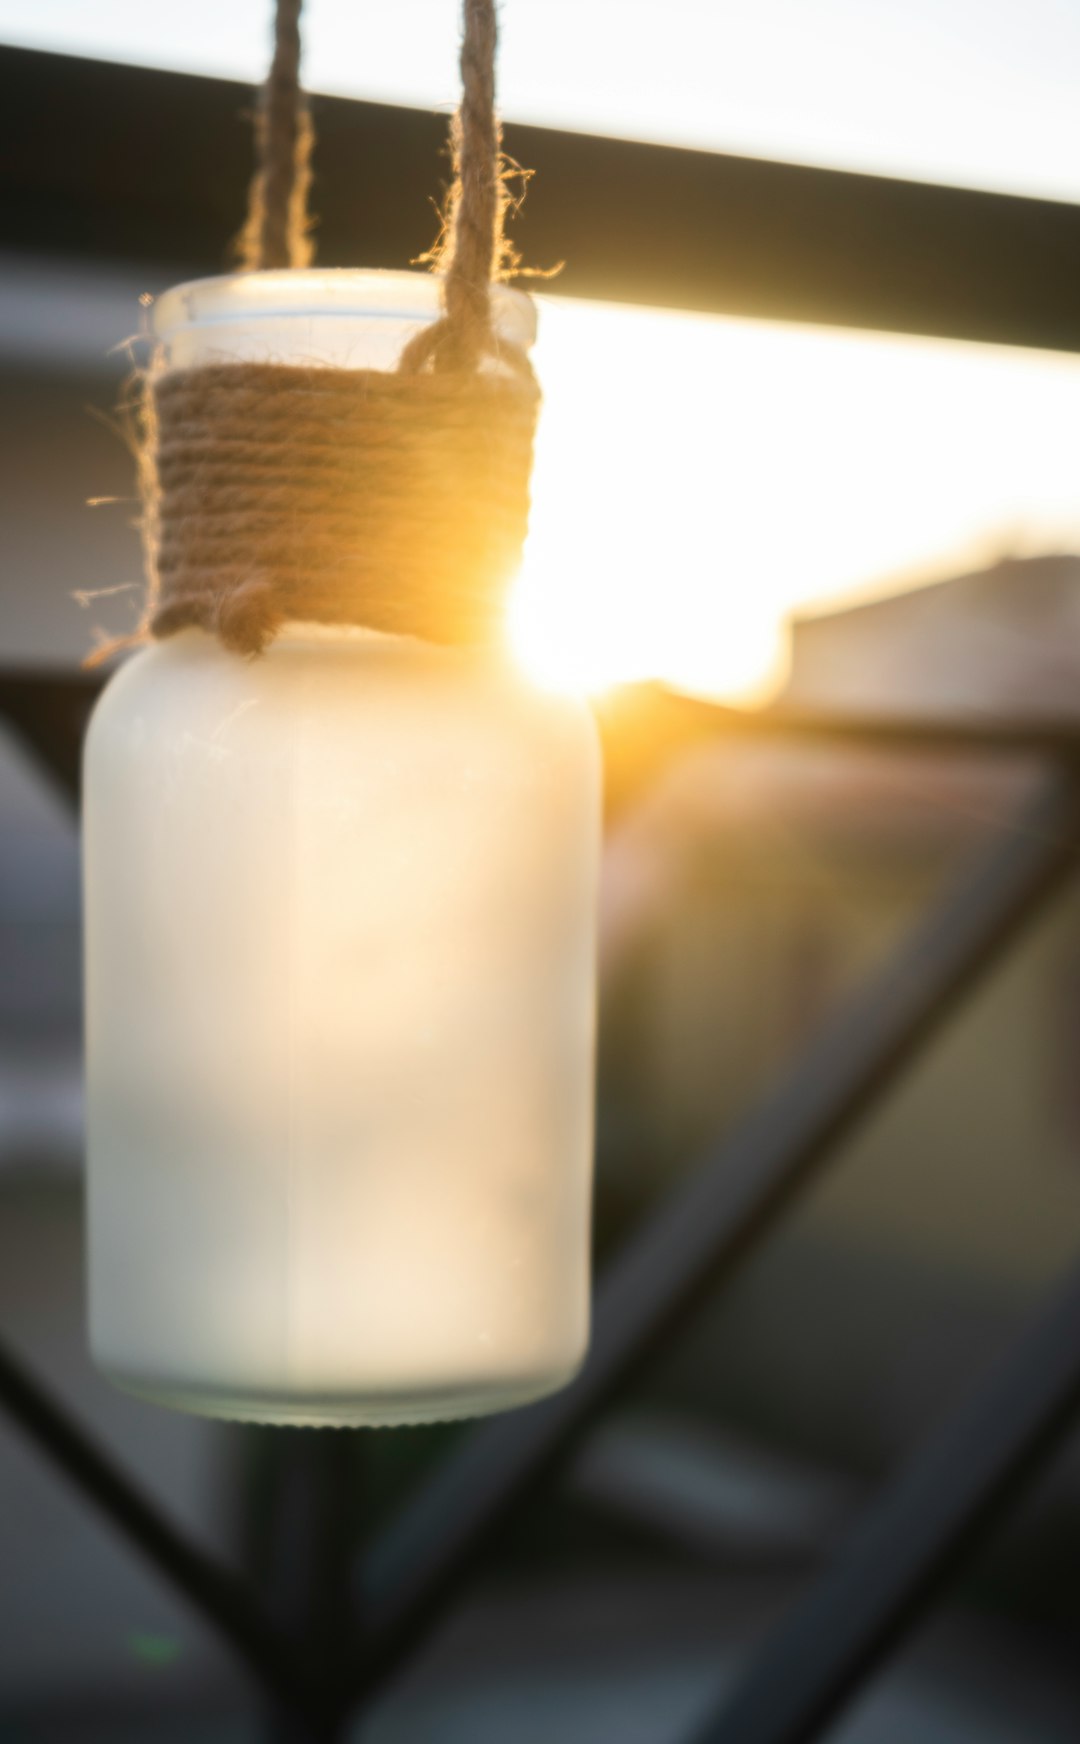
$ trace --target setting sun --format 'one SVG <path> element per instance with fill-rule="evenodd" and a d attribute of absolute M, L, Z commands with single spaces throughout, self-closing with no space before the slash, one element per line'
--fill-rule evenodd
<path fill-rule="evenodd" d="M 651 676 L 685 689 L 750 703 L 765 701 L 784 680 L 787 619 L 792 612 L 887 591 L 1004 553 L 1072 547 L 1080 536 L 1071 436 L 1080 399 L 1080 361 L 1063 356 L 986 346 L 579 303 L 545 298 L 536 357 L 545 395 L 536 459 L 532 529 L 511 606 L 510 638 L 519 660 L 541 684 L 589 692 Z"/>

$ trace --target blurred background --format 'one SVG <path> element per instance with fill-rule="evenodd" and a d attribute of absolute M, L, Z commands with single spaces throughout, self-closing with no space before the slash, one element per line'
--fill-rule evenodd
<path fill-rule="evenodd" d="M 873 294 L 842 323 L 787 279 L 757 296 L 720 277 L 712 314 L 696 280 L 646 307 L 636 289 L 577 272 L 568 216 L 565 273 L 539 288 L 544 407 L 529 550 L 511 610 L 513 652 L 540 681 L 595 696 L 614 770 L 603 887 L 596 1239 L 602 1265 L 765 1094 L 958 871 L 1008 826 L 1039 773 L 1026 758 L 920 754 L 703 732 L 662 736 L 662 695 L 642 692 L 663 746 L 638 769 L 608 705 L 622 683 L 653 680 L 717 703 L 1027 727 L 1080 714 L 1080 361 L 1036 315 L 1017 344 L 987 341 L 977 306 L 964 339 L 916 315 L 905 333 L 876 330 Z M 770 1239 L 602 1418 L 514 1525 L 362 1728 L 373 1744 L 672 1744 L 710 1713 L 769 1626 L 824 1566 L 850 1523 L 1011 1337 L 1076 1251 L 1080 1229 L 1080 890 L 1054 902 L 855 1133 Z M 132 467 L 112 415 L 148 299 L 176 279 L 222 270 L 242 208 L 250 85 L 266 71 L 266 0 L 156 10 L 127 0 L 0 0 L 4 237 L 0 259 L 0 658 L 7 673 L 73 673 L 96 636 L 132 626 L 141 576 Z M 1080 200 L 1080 14 L 1054 3 L 705 1 L 505 0 L 500 84 L 512 149 L 545 151 L 539 128 L 882 179 L 859 187 L 957 187 L 1024 198 L 1040 223 Z M 0 1330 L 205 1548 L 256 1578 L 287 1612 L 291 1551 L 267 1525 L 288 1431 L 258 1431 L 174 1416 L 113 1393 L 88 1368 L 82 1320 L 79 862 L 74 808 L 13 728 L 0 733 Z M 0 1419 L 0 1741 L 246 1740 L 266 1735 L 248 1684 L 206 1629 Z M 864 1699 L 829 1734 L 846 1744 L 1071 1744 L 1080 1734 L 1080 1447 L 1065 1444 Z M 454 106 L 457 6 L 429 0 L 379 7 L 311 0 L 304 46 L 319 138 L 313 206 L 325 210 L 325 263 L 403 265 L 433 227 L 419 189 L 439 190 L 437 150 L 397 173 L 395 116 Z M 358 1540 L 389 1518 L 462 1430 L 436 1427 L 349 1438 L 347 1532 Z M 540 171 L 518 238 L 537 267 L 558 265 L 560 228 Z M 743 238 L 735 199 L 700 245 L 737 262 Z M 875 281 L 875 237 L 853 230 L 848 245 Z M 911 269 L 932 300 L 942 263 L 929 251 Z M 610 181 L 613 227 L 636 191 Z M 742 218 L 757 235 L 782 220 L 760 208 Z"/>

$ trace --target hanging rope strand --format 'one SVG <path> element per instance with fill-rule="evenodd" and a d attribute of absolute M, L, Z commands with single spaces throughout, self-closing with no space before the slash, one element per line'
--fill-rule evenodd
<path fill-rule="evenodd" d="M 404 351 L 399 365 L 405 374 L 427 367 L 470 371 L 495 350 L 490 290 L 505 253 L 503 226 L 506 203 L 501 171 L 501 130 L 495 107 L 497 32 L 495 0 L 463 0 L 463 30 L 460 62 L 462 97 L 451 127 L 453 182 L 446 209 L 443 243 L 435 249 L 435 264 L 445 266 L 443 319 L 419 334 Z M 300 86 L 300 0 L 276 0 L 274 55 L 255 123 L 259 165 L 251 186 L 248 217 L 239 244 L 243 265 L 249 270 L 307 266 L 312 258 L 307 207 L 313 132 L 307 103 Z"/>
<path fill-rule="evenodd" d="M 242 261 L 247 271 L 308 266 L 314 253 L 309 236 L 308 199 L 313 132 L 308 104 L 300 86 L 301 39 L 299 25 L 302 0 L 276 0 L 273 61 L 260 98 L 256 124 L 258 167 L 250 188 L 248 218 L 238 243 Z"/>
<path fill-rule="evenodd" d="M 525 350 L 495 332 L 490 288 L 509 258 L 502 231 L 506 203 L 494 102 L 495 0 L 465 0 L 461 104 L 453 125 L 454 183 L 447 209 L 441 317 L 421 329 L 406 348 L 398 371 L 230 360 L 226 363 L 152 370 L 142 380 L 142 478 L 149 579 L 145 626 L 156 637 L 199 625 L 237 653 L 257 655 L 289 620 L 347 623 L 460 647 L 495 646 L 501 636 L 506 592 L 527 534 L 532 446 L 541 395 Z M 244 257 L 251 269 L 304 265 L 309 125 L 299 88 L 299 0 L 278 0 L 274 62 L 259 114 L 259 168 L 252 191 Z"/>
<path fill-rule="evenodd" d="M 462 97 L 453 128 L 456 198 L 454 204 L 451 253 L 447 269 L 444 295 L 447 322 L 463 355 L 460 360 L 468 365 L 491 338 L 490 285 L 497 269 L 498 233 L 501 226 L 499 168 L 501 133 L 495 110 L 495 62 L 497 34 L 494 0 L 465 0 L 463 41 L 461 53 Z"/>
<path fill-rule="evenodd" d="M 496 112 L 495 71 L 497 32 L 495 0 L 464 0 L 461 56 L 462 98 L 450 128 L 454 178 L 446 209 L 443 241 L 435 250 L 435 264 L 445 267 L 443 320 L 418 334 L 404 350 L 399 367 L 408 374 L 429 365 L 437 369 L 474 369 L 482 357 L 497 350 L 491 311 L 491 283 L 498 275 L 505 251 L 503 230 L 506 202 L 501 171 L 501 129 Z M 523 355 L 509 359 L 505 346 L 499 348 L 504 360 L 529 370 Z"/>

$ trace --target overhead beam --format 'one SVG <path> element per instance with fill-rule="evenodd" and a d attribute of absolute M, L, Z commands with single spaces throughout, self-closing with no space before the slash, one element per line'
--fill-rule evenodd
<path fill-rule="evenodd" d="M 507 128 L 507 150 L 536 173 L 513 235 L 530 265 L 566 267 L 547 288 L 553 293 L 642 304 L 1072 350 L 1080 350 L 1080 206 L 511 124 Z M 167 266 L 184 275 L 221 271 L 241 221 L 251 161 L 250 88 L 231 82 L 5 47 L 0 48 L 0 212 L 5 246 Z M 318 137 L 314 197 L 319 261 L 327 265 L 406 266 L 431 242 L 436 225 L 431 203 L 446 175 L 446 117 L 426 111 L 319 96 L 313 103 Z"/>

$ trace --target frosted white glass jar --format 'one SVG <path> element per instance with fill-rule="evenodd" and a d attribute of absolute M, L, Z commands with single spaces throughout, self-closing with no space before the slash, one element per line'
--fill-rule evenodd
<path fill-rule="evenodd" d="M 240 659 L 194 628 L 136 654 L 113 676 L 93 716 L 84 763 L 90 1332 L 94 1360 L 118 1385 L 159 1402 L 213 1415 L 281 1423 L 384 1424 L 478 1414 L 522 1403 L 565 1383 L 581 1362 L 587 1338 L 599 764 L 591 719 L 582 704 L 536 691 L 506 662 L 352 629 L 291 625 L 259 660 Z M 155 322 L 173 367 L 251 358 L 389 368 L 418 323 L 436 318 L 436 286 L 420 275 L 314 271 L 264 274 L 184 285 L 160 299 Z M 527 298 L 498 292 L 499 326 L 527 344 L 533 316 Z"/>

